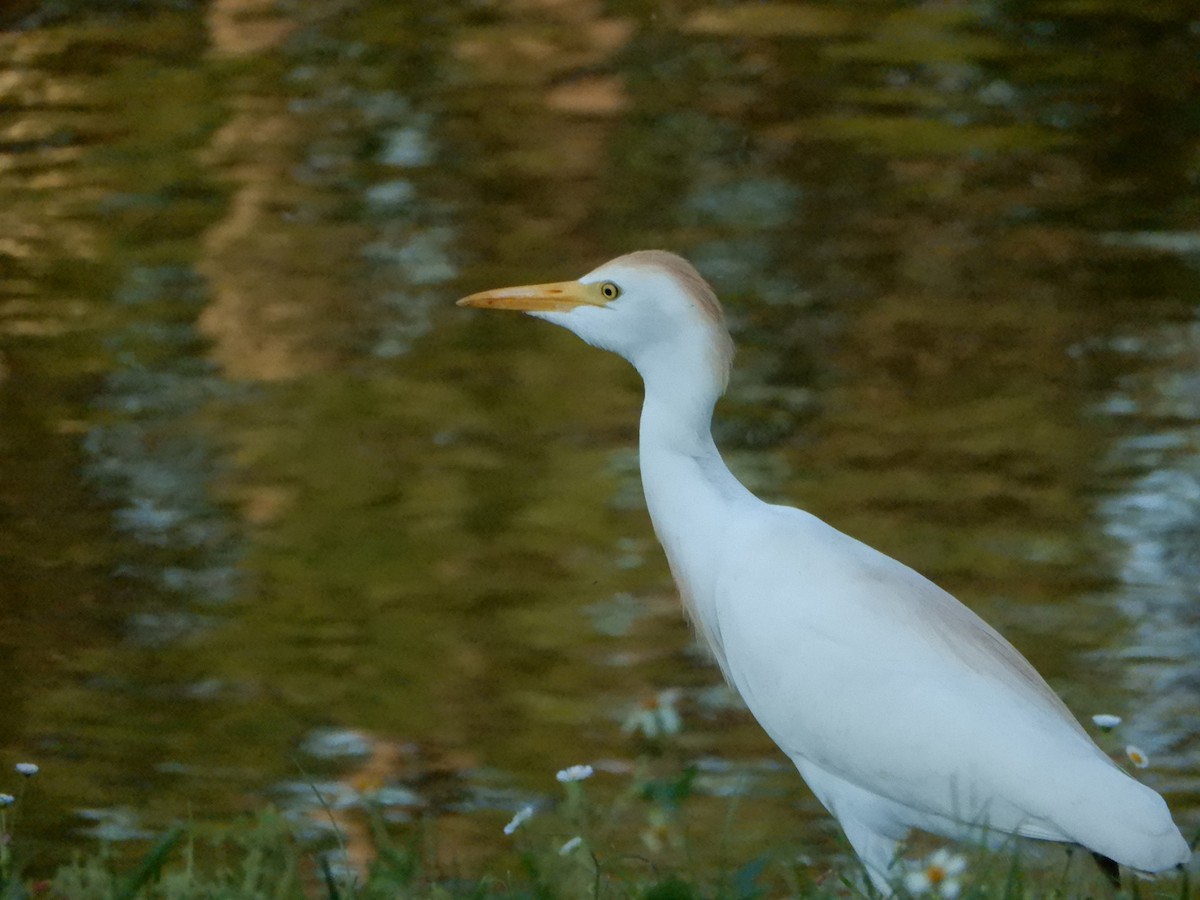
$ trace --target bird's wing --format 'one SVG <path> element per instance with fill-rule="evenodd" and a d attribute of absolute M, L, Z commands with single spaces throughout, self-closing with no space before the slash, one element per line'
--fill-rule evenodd
<path fill-rule="evenodd" d="M 1090 741 L 1081 725 L 1061 699 L 1026 658 L 1005 638 L 969 608 L 923 575 L 872 549 L 873 560 L 862 560 L 858 586 L 874 603 L 874 612 L 885 618 L 895 618 L 901 624 L 917 628 L 925 643 L 954 655 L 960 663 L 1016 696 L 1041 709 Z"/>
<path fill-rule="evenodd" d="M 760 722 L 786 752 L 893 802 L 934 815 L 975 823 L 983 816 L 996 828 L 1045 832 L 1047 825 L 1035 823 L 1047 808 L 1038 795 L 1078 794 L 1099 776 L 1107 783 L 1110 772 L 1124 778 L 1087 735 L 1042 677 L 1004 638 L 953 597 L 911 569 L 803 513 L 788 508 L 768 507 L 727 534 L 713 600 L 718 613 L 716 639 L 726 672 Z"/>

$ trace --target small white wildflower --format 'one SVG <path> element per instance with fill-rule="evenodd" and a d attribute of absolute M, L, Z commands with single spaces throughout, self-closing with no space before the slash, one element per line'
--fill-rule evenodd
<path fill-rule="evenodd" d="M 676 706 L 679 695 L 679 691 L 664 691 L 659 697 L 657 716 L 660 729 L 664 735 L 677 735 L 682 729 L 682 721 Z"/>
<path fill-rule="evenodd" d="M 574 836 L 563 844 L 558 851 L 559 856 L 567 856 L 582 845 L 583 842 L 581 836 Z"/>
<path fill-rule="evenodd" d="M 682 721 L 676 706 L 681 692 L 677 689 L 668 689 L 646 698 L 637 704 L 625 718 L 622 724 L 622 730 L 626 733 L 640 732 L 644 737 L 652 740 L 677 734 L 681 731 Z"/>
<path fill-rule="evenodd" d="M 584 780 L 590 777 L 594 774 L 594 770 L 591 765 L 583 764 L 571 766 L 556 773 L 556 779 L 562 783 L 576 782 Z"/>
<path fill-rule="evenodd" d="M 1136 746 L 1132 745 L 1127 745 L 1125 749 L 1126 755 L 1136 768 L 1142 769 L 1149 766 L 1149 758 L 1145 752 Z"/>
<path fill-rule="evenodd" d="M 913 895 L 932 894 L 947 900 L 955 900 L 961 889 L 959 878 L 966 870 L 967 864 L 966 858 L 943 848 L 935 851 L 923 862 L 916 864 L 904 877 L 904 886 L 907 892 Z"/>
<path fill-rule="evenodd" d="M 1092 716 L 1092 720 L 1097 727 L 1104 731 L 1109 731 L 1121 724 L 1122 720 L 1120 716 L 1109 714 L 1097 714 Z"/>
<path fill-rule="evenodd" d="M 5 793 L 0 793 L 0 809 L 14 804 L 16 798 L 12 795 Z"/>
<path fill-rule="evenodd" d="M 642 705 L 638 705 L 622 720 L 622 731 L 627 734 L 640 733 L 651 739 L 658 737 L 658 726 L 657 719 L 653 711 Z"/>
<path fill-rule="evenodd" d="M 682 845 L 682 837 L 671 814 L 661 807 L 655 806 L 650 809 L 647 814 L 647 825 L 641 834 L 641 840 L 648 850 L 656 854 L 669 849 L 680 849 Z"/>
<path fill-rule="evenodd" d="M 17 773 L 27 778 L 32 777 L 39 772 L 39 766 L 34 763 L 23 762 L 15 764 L 15 768 Z"/>
<path fill-rule="evenodd" d="M 503 830 L 505 835 L 511 835 L 534 814 L 534 809 L 531 805 L 526 805 L 517 812 Z"/>

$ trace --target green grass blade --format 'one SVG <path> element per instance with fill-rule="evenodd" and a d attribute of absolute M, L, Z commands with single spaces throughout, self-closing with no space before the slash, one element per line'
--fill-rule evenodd
<path fill-rule="evenodd" d="M 185 835 L 185 830 L 181 827 L 176 827 L 163 836 L 145 856 L 137 869 L 114 894 L 114 900 L 133 900 L 142 888 L 157 877 L 169 856 Z"/>

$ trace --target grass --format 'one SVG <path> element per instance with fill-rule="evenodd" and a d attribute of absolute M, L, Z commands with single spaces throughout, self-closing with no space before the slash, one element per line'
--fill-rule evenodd
<path fill-rule="evenodd" d="M 692 774 L 687 768 L 653 775 L 651 765 L 634 775 L 627 790 L 603 804 L 590 798 L 586 778 L 564 780 L 558 801 L 513 821 L 506 835 L 496 831 L 497 858 L 504 861 L 490 872 L 450 872 L 438 853 L 436 821 L 389 828 L 367 805 L 363 813 L 367 846 L 349 847 L 341 829 L 322 847 L 298 840 L 292 820 L 271 808 L 235 825 L 178 827 L 168 831 L 135 860 L 109 846 L 79 857 L 42 879 L 22 875 L 19 836 L 7 834 L 20 799 L 0 811 L 0 900 L 437 900 L 557 900 L 737 900 L 853 898 L 867 896 L 856 866 L 829 873 L 799 858 L 795 848 L 778 847 L 732 867 L 717 865 L 698 843 L 722 844 L 724 836 L 700 837 L 684 827 Z M 1052 865 L 1039 864 L 1023 853 L 935 852 L 904 864 L 911 878 L 900 879 L 899 898 L 938 897 L 962 900 L 1020 900 L 1124 897 L 1133 900 L 1199 900 L 1185 874 L 1145 883 L 1132 878 L 1114 895 L 1084 853 L 1051 853 Z M 908 860 L 921 855 L 910 847 Z"/>
<path fill-rule="evenodd" d="M 787 861 L 786 854 L 756 859 L 734 871 L 705 875 L 658 869 L 645 860 L 607 859 L 600 853 L 580 848 L 563 858 L 555 850 L 524 849 L 517 868 L 500 876 L 452 876 L 429 866 L 417 844 L 399 844 L 382 837 L 368 872 L 360 878 L 334 868 L 329 855 L 302 847 L 292 838 L 290 825 L 277 814 L 266 810 L 253 821 L 216 832 L 175 830 L 162 837 L 137 864 L 123 871 L 105 851 L 62 867 L 48 880 L 36 883 L 12 878 L 0 891 L 4 900 L 44 897 L 71 900 L 358 900 L 463 900 L 581 898 L 637 898 L 641 900 L 753 900 L 778 897 L 837 898 L 864 896 L 853 870 L 815 882 L 804 867 Z M 1075 875 L 1031 877 L 1014 855 L 972 866 L 963 881 L 958 900 L 1021 900 L 1041 898 L 1111 897 L 1113 893 L 1081 865 L 1082 857 L 1070 867 Z M 1185 878 L 1169 878 L 1148 885 L 1133 880 L 1121 895 L 1138 900 L 1195 900 Z"/>

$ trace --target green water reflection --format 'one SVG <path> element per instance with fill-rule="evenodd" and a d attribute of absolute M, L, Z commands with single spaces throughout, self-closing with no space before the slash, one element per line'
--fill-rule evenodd
<path fill-rule="evenodd" d="M 1185 826 L 1200 825 L 1200 332 L 1195 313 L 1200 286 L 1200 23 L 1189 3 L 761 4 L 542 2 L 288 4 L 217 0 L 91 10 L 85 3 L 14 6 L 0 41 L 0 744 L 0 761 L 43 765 L 27 820 L 48 860 L 85 834 L 137 837 L 181 816 L 220 820 L 270 801 L 310 815 L 300 768 L 335 791 L 389 785 L 393 816 L 439 815 L 455 853 L 495 856 L 512 805 L 551 789 L 554 769 L 580 760 L 630 760 L 639 747 L 620 727 L 629 710 L 663 689 L 681 688 L 682 757 L 702 764 L 698 822 L 723 822 L 731 783 L 751 794 L 733 853 L 786 843 L 824 854 L 835 847 L 828 821 L 693 646 L 641 504 L 634 451 L 639 385 L 623 364 L 535 321 L 463 313 L 452 300 L 482 286 L 572 276 L 632 247 L 666 246 L 691 256 L 724 296 L 742 352 L 717 428 L 736 470 L 765 497 L 790 499 L 934 576 L 1008 633 L 1080 714 L 1120 712 Z"/>

